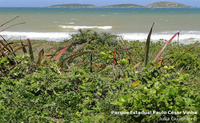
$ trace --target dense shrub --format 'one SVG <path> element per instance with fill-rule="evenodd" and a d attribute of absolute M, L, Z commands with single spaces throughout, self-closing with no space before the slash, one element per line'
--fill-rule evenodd
<path fill-rule="evenodd" d="M 28 54 L 16 57 L 6 56 L 0 59 L 1 64 L 0 69 L 0 121 L 3 122 L 161 122 L 163 117 L 172 118 L 199 118 L 200 109 L 199 72 L 199 47 L 195 48 L 178 59 L 176 63 L 173 63 L 175 59 L 179 57 L 185 50 L 191 47 L 186 45 L 180 46 L 176 44 L 167 49 L 162 55 L 163 59 L 163 63 L 150 62 L 144 67 L 142 63 L 137 63 L 144 60 L 144 43 L 137 41 L 118 41 L 115 36 L 108 34 L 99 34 L 90 31 L 82 33 L 75 35 L 71 38 L 81 41 L 71 45 L 68 50 L 71 54 L 62 54 L 60 61 L 62 61 L 62 66 L 59 62 L 51 61 L 39 64 L 34 62 Z M 162 47 L 162 42 L 151 43 L 149 58 L 151 62 Z M 91 38 L 95 39 L 83 49 L 73 50 L 81 42 L 85 44 Z M 149 114 L 134 114 L 137 111 L 151 112 Z M 185 115 L 184 111 L 192 111 L 197 113 Z M 181 112 L 181 114 L 168 114 L 168 111 Z M 17 61 L 14 65 L 11 64 L 12 58 Z M 65 57 L 69 57 L 69 60 L 64 61 Z M 96 52 L 90 52 L 90 50 L 99 50 Z M 116 57 L 112 56 L 116 50 Z M 133 114 L 119 114 L 122 113 L 131 113 Z M 99 41 L 104 42 L 98 44 Z M 190 120 L 185 122 L 193 122 Z M 162 110 L 164 114 L 160 113 Z M 178 50 L 182 52 L 176 52 Z M 179 120 L 178 122 L 184 122 Z M 124 46 L 126 43 L 127 47 Z"/>

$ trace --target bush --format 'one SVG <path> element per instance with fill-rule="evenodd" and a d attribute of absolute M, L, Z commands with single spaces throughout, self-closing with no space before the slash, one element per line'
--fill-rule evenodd
<path fill-rule="evenodd" d="M 198 118 L 200 109 L 199 73 L 199 52 L 198 54 L 199 47 L 195 48 L 188 53 L 177 59 L 181 54 L 177 50 L 183 52 L 192 46 L 180 46 L 176 45 L 172 46 L 163 53 L 162 58 L 158 63 L 154 62 L 149 62 L 145 67 L 141 64 L 144 58 L 144 43 L 136 41 L 132 42 L 122 41 L 118 41 L 115 36 L 108 34 L 99 34 L 90 31 L 82 32 L 78 35 L 74 35 L 71 37 L 79 41 L 76 43 L 70 41 L 62 48 L 53 53 L 55 55 L 50 55 L 51 59 L 55 56 L 56 59 L 43 62 L 42 59 L 43 50 L 39 51 L 38 62 L 34 62 L 32 49 L 29 42 L 29 47 L 30 55 L 26 54 L 21 56 L 14 56 L 12 51 L 8 54 L 4 54 L 0 60 L 0 121 L 3 122 L 126 122 L 161 122 L 162 118 L 166 117 L 172 121 L 171 118 Z M 159 51 L 161 42 L 151 44 L 149 59 L 152 60 Z M 70 44 L 68 55 L 63 53 Z M 74 49 L 81 41 L 82 48 Z M 169 114 L 168 111 L 171 111 L 182 114 Z M 184 114 L 186 111 L 193 111 L 192 114 Z M 150 113 L 145 115 L 136 113 L 136 112 Z M 104 42 L 97 46 L 98 41 Z M 95 38 L 89 43 L 90 38 Z M 131 113 L 132 114 L 119 114 L 122 113 Z M 177 62 L 173 63 L 176 58 Z M 182 122 L 181 120 L 176 122 Z"/>

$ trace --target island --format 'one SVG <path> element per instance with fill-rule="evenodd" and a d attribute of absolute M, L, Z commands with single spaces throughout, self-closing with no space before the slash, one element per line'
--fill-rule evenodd
<path fill-rule="evenodd" d="M 156 2 L 151 4 L 150 4 L 145 7 L 148 8 L 195 8 L 197 7 L 188 6 L 183 4 L 172 2 Z"/>
<path fill-rule="evenodd" d="M 103 6 L 99 7 L 91 4 L 65 4 L 55 5 L 44 7 L 47 8 L 196 8 L 198 7 L 188 6 L 183 4 L 172 2 L 156 2 L 151 4 L 150 4 L 146 6 L 139 5 L 135 4 L 123 4 L 111 5 Z"/>
<path fill-rule="evenodd" d="M 97 8 L 97 6 L 90 4 L 62 4 L 60 5 L 56 5 L 48 6 L 48 8 Z"/>

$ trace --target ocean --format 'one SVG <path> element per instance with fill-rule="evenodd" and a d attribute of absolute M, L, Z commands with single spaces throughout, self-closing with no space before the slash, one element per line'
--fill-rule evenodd
<path fill-rule="evenodd" d="M 71 34 L 78 33 L 78 29 L 89 29 L 94 30 L 100 33 L 105 32 L 115 34 L 123 37 L 124 40 L 136 40 L 145 41 L 147 37 L 149 31 L 153 23 L 155 23 L 152 35 L 151 37 L 152 41 L 157 41 L 160 39 L 168 40 L 177 32 L 181 30 L 180 36 L 179 38 L 181 43 L 189 44 L 200 40 L 200 8 L 78 8 L 14 8 L 0 8 L 0 25 L 17 16 L 19 16 L 18 18 L 6 24 L 2 27 L 0 27 L 0 31 L 12 25 L 17 23 L 26 22 L 25 24 L 14 26 L 5 30 L 0 33 L 5 39 L 18 39 L 16 40 L 25 39 L 37 40 L 58 41 L 62 41 L 70 38 Z"/>

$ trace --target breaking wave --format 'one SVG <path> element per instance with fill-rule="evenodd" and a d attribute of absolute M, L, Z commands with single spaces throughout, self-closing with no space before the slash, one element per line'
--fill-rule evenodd
<path fill-rule="evenodd" d="M 67 29 L 65 28 L 77 30 L 80 29 L 96 29 L 94 28 L 99 29 L 105 30 L 112 29 L 112 26 L 70 26 L 58 25 L 61 27 L 65 29 Z"/>
<path fill-rule="evenodd" d="M 18 40 L 22 39 L 23 40 L 28 38 L 34 40 L 39 40 L 54 41 L 63 41 L 63 40 L 71 38 L 71 34 L 72 34 L 74 33 L 62 32 L 14 32 L 4 31 L 6 32 L 2 32 L 0 33 L 4 38 L 14 40 L 14 39 Z"/>
<path fill-rule="evenodd" d="M 77 32 L 78 31 L 74 32 L 15 32 L 5 31 L 0 33 L 5 39 L 9 39 L 14 40 L 14 39 L 18 40 L 22 39 L 23 40 L 28 38 L 34 40 L 38 40 L 55 41 L 61 41 L 72 38 L 71 37 L 71 34 L 76 34 Z M 184 32 L 180 33 L 179 39 L 180 43 L 188 44 L 193 43 L 197 42 L 195 41 L 200 41 L 200 31 L 186 31 L 188 32 Z M 119 33 L 116 35 L 123 37 L 124 40 L 129 40 L 129 41 L 133 40 L 146 41 L 148 33 Z M 151 38 L 151 40 L 156 42 L 157 41 L 161 39 L 165 40 L 169 40 L 176 32 L 167 32 L 169 33 L 163 32 L 159 33 L 152 33 Z M 174 41 L 177 41 L 177 38 L 175 38 Z M 99 28 L 101 28 L 100 26 Z"/>

